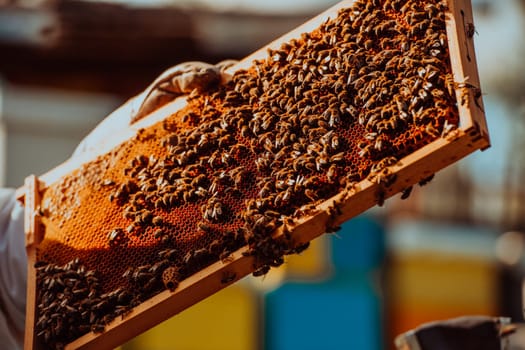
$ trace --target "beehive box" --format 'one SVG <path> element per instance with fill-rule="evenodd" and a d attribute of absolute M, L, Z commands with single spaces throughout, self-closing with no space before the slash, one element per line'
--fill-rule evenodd
<path fill-rule="evenodd" d="M 29 270 L 26 348 L 113 348 L 252 272 L 256 277 L 283 263 L 285 255 L 301 252 L 312 238 L 337 230 L 340 223 L 400 192 L 407 198 L 413 185 L 426 183 L 436 171 L 489 144 L 472 41 L 474 31 L 470 1 L 362 0 L 344 1 L 248 57 L 230 69 L 232 80 L 207 92 L 193 93 L 161 108 L 135 124 L 116 131 L 93 152 L 86 152 L 38 178 L 30 176 L 25 184 L 26 234 L 30 263 Z M 130 102 L 115 113 L 128 113 L 132 107 Z"/>

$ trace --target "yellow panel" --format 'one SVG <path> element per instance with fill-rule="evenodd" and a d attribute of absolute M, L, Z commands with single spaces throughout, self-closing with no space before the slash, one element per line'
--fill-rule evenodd
<path fill-rule="evenodd" d="M 326 236 L 322 236 L 312 241 L 308 249 L 298 255 L 291 255 L 286 258 L 286 274 L 293 278 L 295 277 L 304 278 L 318 278 L 326 273 L 328 269 L 329 253 L 328 245 L 329 243 Z"/>
<path fill-rule="evenodd" d="M 490 315 L 497 316 L 497 277 L 495 265 L 488 259 L 462 257 L 432 252 L 421 252 L 394 256 L 390 261 L 389 283 L 387 293 L 389 301 L 389 322 L 388 333 L 391 338 L 427 322 L 468 315 Z"/>
<path fill-rule="evenodd" d="M 123 346 L 121 350 L 170 350 L 174 349 L 181 350 L 244 350 L 257 348 L 257 303 L 253 295 L 246 289 L 241 286 L 233 285 L 219 292 L 135 338 Z"/>
<path fill-rule="evenodd" d="M 394 297 L 397 303 L 415 303 L 429 305 L 433 304 L 446 305 L 450 307 L 483 306 L 491 310 L 493 309 L 492 305 L 496 302 L 496 273 L 495 266 L 488 260 L 447 256 L 442 254 L 423 253 L 394 257 L 391 263 L 390 295 Z"/>

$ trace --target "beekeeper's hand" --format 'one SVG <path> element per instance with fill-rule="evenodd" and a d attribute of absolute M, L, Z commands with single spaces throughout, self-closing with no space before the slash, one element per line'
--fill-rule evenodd
<path fill-rule="evenodd" d="M 182 95 L 189 94 L 194 90 L 205 91 L 217 85 L 226 83 L 230 77 L 225 71 L 238 62 L 234 60 L 225 60 L 214 65 L 197 61 L 181 63 L 166 70 L 142 92 L 131 99 L 104 119 L 79 145 L 72 156 L 77 156 L 99 150 L 104 143 L 122 130 L 139 121 L 154 111 Z"/>
<path fill-rule="evenodd" d="M 398 350 L 439 350 L 443 349 L 452 350 L 502 350 L 503 338 L 514 332 L 517 326 L 510 324 L 510 319 L 503 317 L 475 316 L 464 316 L 447 320 L 432 322 L 424 324 L 412 330 L 397 336 L 395 342 Z"/>

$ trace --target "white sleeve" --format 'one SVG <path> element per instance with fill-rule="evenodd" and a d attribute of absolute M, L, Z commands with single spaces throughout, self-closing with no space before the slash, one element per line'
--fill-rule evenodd
<path fill-rule="evenodd" d="M 1 338 L 0 349 L 21 349 L 23 345 L 23 337 L 25 322 L 26 289 L 27 269 L 27 258 L 25 244 L 24 224 L 23 223 L 24 213 L 22 205 L 15 199 L 15 190 L 0 188 L 0 340 Z"/>
<path fill-rule="evenodd" d="M 145 91 L 132 98 L 114 111 L 97 125 L 78 145 L 74 151 L 72 158 L 86 154 L 92 154 L 99 155 L 104 150 L 109 151 L 113 144 L 112 135 L 117 134 L 123 130 L 130 129 L 132 116 L 136 114 L 140 107 L 142 101 L 145 97 Z"/>

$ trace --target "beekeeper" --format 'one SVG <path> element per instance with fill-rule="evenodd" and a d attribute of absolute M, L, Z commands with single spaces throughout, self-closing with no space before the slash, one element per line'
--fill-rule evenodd
<path fill-rule="evenodd" d="M 17 201 L 14 189 L 0 188 L 0 350 L 11 350 L 22 349 L 24 340 L 26 292 L 27 268 L 27 258 L 25 246 L 24 223 L 23 224 L 24 211 L 21 203 Z M 102 122 L 79 144 L 72 157 L 85 156 L 89 157 L 89 153 L 96 152 L 102 140 L 107 139 L 118 129 L 138 121 L 150 113 L 182 95 L 190 93 L 193 89 L 204 90 L 218 84 L 225 83 L 229 77 L 223 72 L 237 62 L 233 60 L 227 60 L 214 65 L 201 62 L 184 62 L 169 69 L 164 72 L 140 94 L 118 109 Z"/>

